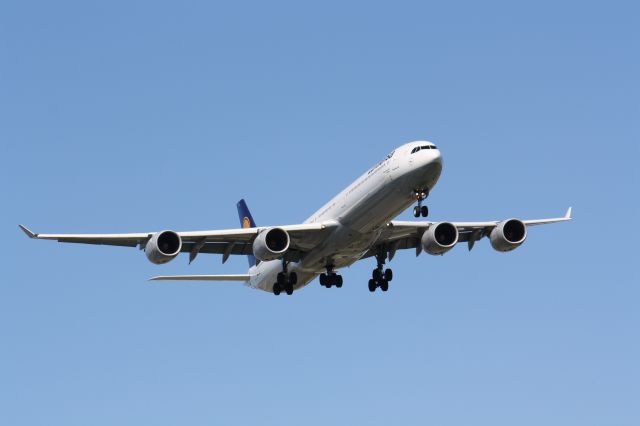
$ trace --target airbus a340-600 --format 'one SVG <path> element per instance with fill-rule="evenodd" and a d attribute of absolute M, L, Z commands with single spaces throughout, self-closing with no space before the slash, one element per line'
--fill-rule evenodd
<path fill-rule="evenodd" d="M 436 184 L 442 171 L 443 163 L 439 149 L 432 142 L 416 141 L 399 147 L 370 169 L 301 224 L 279 226 L 257 227 L 243 199 L 237 205 L 241 228 L 235 229 L 177 232 L 170 230 L 155 232 L 116 234 L 36 234 L 20 224 L 21 229 L 31 238 L 63 242 L 135 247 L 143 248 L 147 258 L 155 264 L 163 264 L 172 260 L 182 252 L 189 253 L 189 263 L 200 253 L 221 254 L 223 263 L 232 255 L 246 255 L 249 261 L 249 268 L 246 274 L 232 275 L 186 275 L 153 277 L 152 280 L 190 280 L 243 282 L 248 286 L 278 295 L 282 292 L 289 294 L 304 287 L 319 275 L 320 284 L 326 287 L 342 287 L 344 281 L 337 271 L 362 259 L 373 258 L 377 264 L 368 282 L 368 291 L 387 290 L 395 274 L 384 264 L 392 259 L 398 250 L 414 249 L 417 255 L 424 251 L 431 255 L 442 255 L 461 242 L 466 242 L 470 251 L 478 240 L 487 237 L 495 251 L 506 252 L 515 249 L 525 241 L 530 226 L 567 221 L 571 219 L 571 207 L 563 217 L 534 220 L 511 219 L 481 222 L 413 221 L 397 221 L 392 219 L 416 202 L 413 212 L 415 217 L 428 217 L 428 208 L 423 203 Z"/>

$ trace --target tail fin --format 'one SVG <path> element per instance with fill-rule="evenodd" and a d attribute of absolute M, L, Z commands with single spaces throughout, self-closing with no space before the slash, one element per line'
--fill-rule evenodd
<path fill-rule="evenodd" d="M 237 204 L 237 208 L 241 226 L 243 228 L 255 228 L 256 224 L 252 216 L 244 199 L 241 199 Z M 250 268 L 251 267 L 257 265 L 256 259 L 253 255 L 247 255 Z"/>

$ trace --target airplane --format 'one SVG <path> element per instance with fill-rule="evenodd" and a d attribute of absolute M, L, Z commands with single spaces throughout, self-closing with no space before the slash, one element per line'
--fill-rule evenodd
<path fill-rule="evenodd" d="M 73 243 L 139 247 L 153 264 L 165 264 L 184 252 L 189 253 L 189 264 L 201 253 L 220 254 L 224 264 L 231 255 L 246 255 L 250 266 L 246 274 L 228 275 L 193 275 L 155 276 L 149 280 L 206 281 L 223 281 L 240 282 L 249 287 L 278 295 L 283 292 L 289 295 L 307 285 L 318 276 L 321 286 L 342 288 L 343 279 L 338 270 L 349 266 L 360 260 L 374 258 L 377 264 L 368 282 L 369 292 L 387 291 L 394 272 L 384 264 L 392 260 L 398 250 L 414 249 L 417 256 L 423 251 L 431 255 L 443 255 L 459 243 L 466 242 L 469 252 L 478 240 L 487 237 L 492 247 L 499 252 L 508 252 L 520 246 L 528 236 L 528 227 L 572 220 L 570 207 L 563 217 L 534 220 L 521 220 L 514 218 L 499 221 L 469 222 L 398 221 L 393 219 L 415 203 L 413 217 L 428 217 L 428 207 L 423 203 L 435 186 L 442 172 L 443 162 L 440 150 L 430 141 L 415 141 L 400 146 L 381 160 L 301 224 L 258 227 L 243 199 L 236 204 L 242 228 L 183 232 L 167 231 L 119 234 L 37 234 L 22 225 L 18 226 L 31 238 Z"/>

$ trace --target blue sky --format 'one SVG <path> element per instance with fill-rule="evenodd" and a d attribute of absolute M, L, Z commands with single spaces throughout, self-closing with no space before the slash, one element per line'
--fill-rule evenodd
<path fill-rule="evenodd" d="M 640 278 L 634 226 L 640 213 L 638 198 L 640 116 L 638 7 L 632 2 L 481 2 L 318 3 L 106 2 L 61 2 L 6 2 L 0 16 L 0 122 L 2 204 L 0 306 L 0 423 L 15 425 L 209 424 L 602 425 L 637 425 L 640 421 Z M 560 215 L 572 204 L 575 221 L 531 230 L 526 244 L 512 254 L 495 253 L 484 240 L 469 254 L 462 245 L 441 258 L 401 252 L 392 263 L 396 275 L 389 292 L 370 294 L 365 286 L 373 265 L 366 260 L 344 271 L 345 287 L 327 290 L 316 282 L 291 297 L 277 297 L 232 284 L 150 284 L 145 279 L 157 273 L 244 273 L 244 257 L 221 265 L 219 257 L 202 255 L 189 267 L 185 256 L 159 268 L 134 249 L 67 245 L 29 241 L 15 225 L 23 222 L 39 232 L 123 232 L 165 229 L 188 230 L 238 226 L 234 203 L 245 196 L 258 225 L 298 223 L 396 146 L 415 139 L 430 139 L 440 146 L 446 167 L 428 202 L 433 220 L 481 220 L 512 217 L 533 218 Z"/>

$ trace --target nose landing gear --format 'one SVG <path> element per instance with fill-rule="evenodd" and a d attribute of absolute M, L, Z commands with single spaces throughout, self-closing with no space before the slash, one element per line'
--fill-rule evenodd
<path fill-rule="evenodd" d="M 414 217 L 427 217 L 429 212 L 428 208 L 425 204 L 423 207 L 422 202 L 429 196 L 429 188 L 423 189 L 414 189 L 413 194 L 414 198 L 418 201 L 418 205 L 414 207 L 413 212 Z"/>

